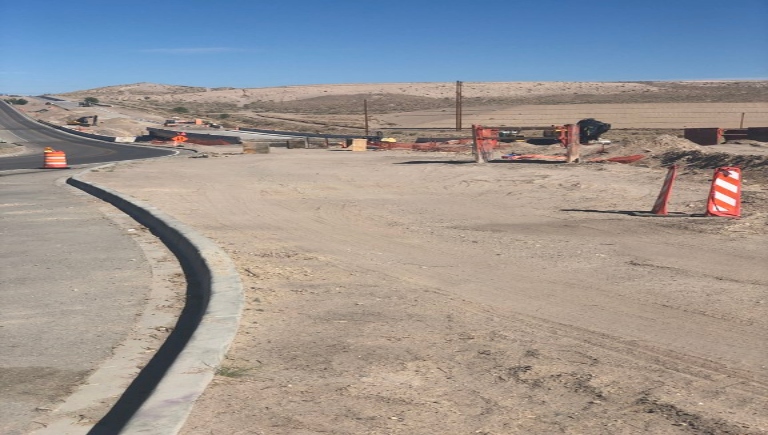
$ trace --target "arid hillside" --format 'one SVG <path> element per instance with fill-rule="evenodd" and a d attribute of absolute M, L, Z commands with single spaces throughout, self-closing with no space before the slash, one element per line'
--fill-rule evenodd
<path fill-rule="evenodd" d="M 394 131 L 411 128 L 456 129 L 457 83 L 405 83 L 314 85 L 240 89 L 234 88 L 206 88 L 143 83 L 105 87 L 61 94 L 57 97 L 78 100 L 93 96 L 103 103 L 165 117 L 176 116 L 205 118 L 232 125 L 316 132 L 352 132 L 364 129 L 364 100 L 367 104 L 369 129 Z M 613 124 L 615 128 L 644 128 L 731 127 L 768 125 L 768 81 L 710 81 L 702 82 L 464 82 L 461 87 L 463 127 L 475 123 L 514 126 L 559 124 L 573 122 L 585 117 L 594 117 Z"/>

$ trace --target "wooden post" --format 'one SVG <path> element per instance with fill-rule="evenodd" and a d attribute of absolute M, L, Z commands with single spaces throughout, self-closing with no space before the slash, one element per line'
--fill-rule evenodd
<path fill-rule="evenodd" d="M 742 129 L 743 129 L 744 123 L 745 113 L 743 112 L 742 111 L 741 116 L 740 124 L 739 128 Z"/>
<path fill-rule="evenodd" d="M 473 125 L 472 128 L 473 139 L 473 143 L 472 148 L 476 163 L 485 163 L 481 150 L 481 145 L 479 142 L 477 131 L 477 126 Z"/>
<path fill-rule="evenodd" d="M 364 99 L 364 121 L 365 135 L 368 136 L 369 134 L 369 125 L 368 114 L 367 99 Z"/>
<path fill-rule="evenodd" d="M 566 163 L 579 163 L 580 159 L 580 139 L 579 126 L 575 124 L 569 124 L 564 127 L 567 129 L 567 152 L 566 154 L 567 158 Z"/>
<path fill-rule="evenodd" d="M 461 131 L 462 127 L 462 86 L 463 82 L 459 81 L 456 81 L 456 131 Z"/>

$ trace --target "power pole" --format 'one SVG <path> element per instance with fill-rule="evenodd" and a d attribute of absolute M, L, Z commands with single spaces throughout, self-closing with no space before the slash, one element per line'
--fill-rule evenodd
<path fill-rule="evenodd" d="M 369 134 L 368 113 L 367 100 L 368 99 L 364 99 L 364 117 L 365 135 L 368 136 Z"/>
<path fill-rule="evenodd" d="M 462 127 L 462 87 L 463 81 L 456 81 L 456 131 L 461 131 Z"/>

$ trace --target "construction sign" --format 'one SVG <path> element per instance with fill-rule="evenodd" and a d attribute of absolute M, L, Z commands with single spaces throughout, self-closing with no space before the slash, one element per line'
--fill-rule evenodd
<path fill-rule="evenodd" d="M 175 136 L 171 139 L 175 142 L 179 142 L 182 143 L 188 140 L 186 136 L 176 135 L 178 136 Z"/>
<path fill-rule="evenodd" d="M 720 167 L 715 170 L 707 205 L 706 216 L 737 217 L 741 217 L 741 170 L 737 167 Z"/>

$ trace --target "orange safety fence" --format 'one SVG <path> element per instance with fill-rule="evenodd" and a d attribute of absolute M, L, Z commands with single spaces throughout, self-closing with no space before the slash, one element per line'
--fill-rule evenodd
<path fill-rule="evenodd" d="M 372 143 L 368 146 L 372 149 L 381 150 L 407 150 L 429 152 L 429 151 L 440 152 L 462 152 L 471 150 L 471 144 L 466 140 L 455 140 L 457 141 L 439 142 L 405 143 L 393 142 Z"/>

